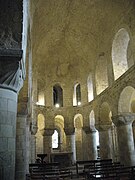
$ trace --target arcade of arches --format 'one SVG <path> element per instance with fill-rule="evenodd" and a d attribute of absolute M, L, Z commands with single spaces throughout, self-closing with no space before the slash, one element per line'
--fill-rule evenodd
<path fill-rule="evenodd" d="M 111 158 L 115 161 L 119 161 L 126 165 L 135 165 L 135 57 L 135 0 L 79 0 L 75 1 L 71 0 L 9 0 L 5 1 L 1 0 L 0 3 L 1 10 L 0 15 L 0 108 L 0 179 L 5 180 L 25 180 L 25 176 L 29 169 L 29 163 L 34 163 L 38 154 L 47 154 L 46 161 L 51 162 L 56 155 L 70 154 L 70 163 L 73 164 L 78 160 L 90 160 L 100 158 Z"/>

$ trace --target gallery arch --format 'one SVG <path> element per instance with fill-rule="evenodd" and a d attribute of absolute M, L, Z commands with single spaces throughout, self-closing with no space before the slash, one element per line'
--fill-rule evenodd
<path fill-rule="evenodd" d="M 116 34 L 113 41 L 112 48 L 112 61 L 113 65 L 114 77 L 115 80 L 119 78 L 122 74 L 128 70 L 128 69 L 127 52 L 130 39 L 129 35 L 126 29 L 125 28 L 121 28 Z"/>

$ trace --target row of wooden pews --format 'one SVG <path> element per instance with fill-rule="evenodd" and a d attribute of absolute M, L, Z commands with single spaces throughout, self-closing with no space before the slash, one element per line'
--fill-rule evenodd
<path fill-rule="evenodd" d="M 83 161 L 77 161 L 76 163 L 76 167 L 77 177 L 83 176 L 85 179 L 90 180 L 98 179 L 105 180 L 103 179 L 110 180 L 135 180 L 135 166 L 128 166 L 130 167 L 125 166 L 119 162 L 112 162 L 112 159 L 103 159 L 101 160 Z"/>
<path fill-rule="evenodd" d="M 60 164 L 56 162 L 57 163 L 37 163 L 29 164 L 29 174 L 26 175 L 26 180 L 49 180 L 47 179 L 54 180 L 63 180 L 67 178 L 70 179 L 72 178 L 72 173 L 69 168 L 62 168 L 58 165 Z"/>

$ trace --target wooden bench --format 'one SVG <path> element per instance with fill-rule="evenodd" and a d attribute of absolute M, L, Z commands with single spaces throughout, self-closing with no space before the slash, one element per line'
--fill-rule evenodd
<path fill-rule="evenodd" d="M 112 164 L 112 159 L 100 159 L 98 160 L 81 161 L 76 161 L 76 173 L 79 178 L 79 175 L 83 175 L 84 171 L 84 166 L 88 165 L 91 166 L 95 167 L 96 166 L 101 165 L 99 166 L 103 165 L 102 166 L 106 164 L 107 165 Z M 78 169 L 82 168 L 81 169 L 81 170 Z"/>
<path fill-rule="evenodd" d="M 116 165 L 114 166 L 106 167 L 99 169 L 94 169 L 88 172 L 87 170 L 86 175 L 86 179 L 95 179 L 93 178 L 100 179 L 108 179 L 108 180 L 112 178 L 112 179 L 116 180 L 114 179 L 123 180 L 134 180 L 135 178 L 135 168 L 134 166 L 129 167 L 119 166 L 121 165 L 117 166 Z"/>
<path fill-rule="evenodd" d="M 59 165 L 57 164 L 52 163 L 50 164 L 30 164 L 29 169 L 30 167 L 30 172 L 31 173 L 27 174 L 26 179 L 29 180 L 39 179 L 40 180 L 48 180 L 46 179 L 55 180 L 63 180 L 67 178 L 70 179 L 72 178 L 72 173 L 70 169 L 69 168 L 65 168 L 63 169 L 62 167 L 62 169 L 55 165 Z"/>

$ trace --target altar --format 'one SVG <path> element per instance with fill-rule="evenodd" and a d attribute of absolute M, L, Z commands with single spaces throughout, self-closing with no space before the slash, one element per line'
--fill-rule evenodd
<path fill-rule="evenodd" d="M 65 167 L 73 165 L 72 164 L 73 153 L 71 152 L 54 152 L 50 154 L 50 161 L 53 162 L 59 162 L 61 166 L 65 166 Z"/>

